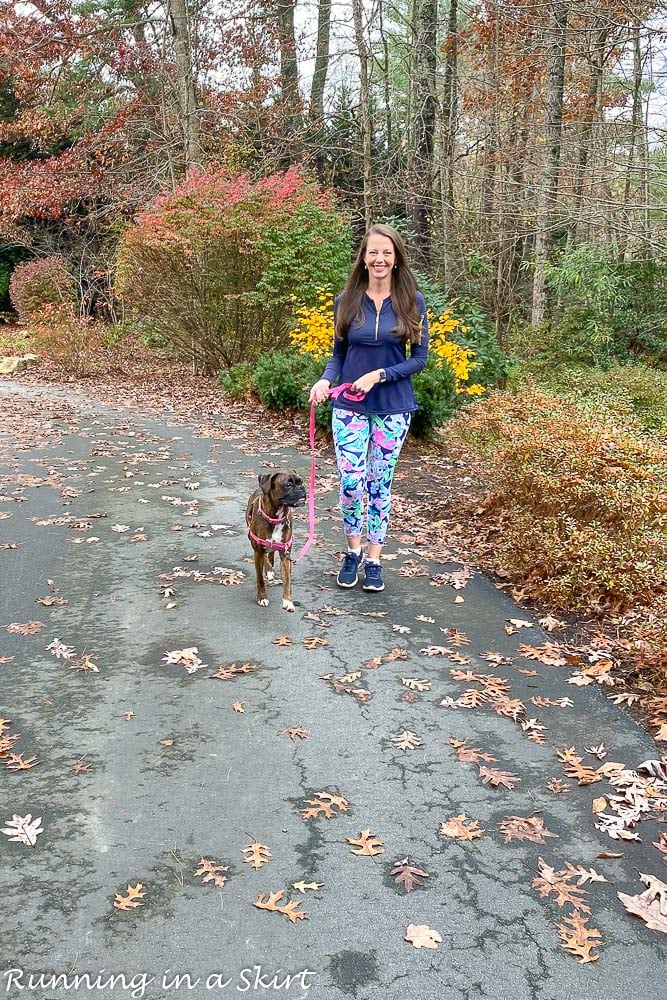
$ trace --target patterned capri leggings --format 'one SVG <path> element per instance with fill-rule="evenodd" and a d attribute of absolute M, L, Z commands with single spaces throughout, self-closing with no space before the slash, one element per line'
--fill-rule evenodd
<path fill-rule="evenodd" d="M 340 478 L 340 504 L 346 537 L 361 535 L 363 526 L 363 496 L 368 493 L 367 538 L 369 543 L 384 544 L 391 507 L 391 487 L 395 466 L 410 425 L 411 414 L 407 412 L 385 415 L 359 414 L 338 408 L 333 408 L 332 428 Z"/>

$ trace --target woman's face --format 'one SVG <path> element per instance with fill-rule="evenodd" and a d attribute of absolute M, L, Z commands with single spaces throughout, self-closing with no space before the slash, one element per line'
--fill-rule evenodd
<path fill-rule="evenodd" d="M 378 235 L 371 235 L 368 240 L 364 261 L 368 269 L 368 272 L 378 279 L 384 278 L 391 274 L 394 265 L 396 261 L 396 254 L 394 244 L 389 237 Z"/>

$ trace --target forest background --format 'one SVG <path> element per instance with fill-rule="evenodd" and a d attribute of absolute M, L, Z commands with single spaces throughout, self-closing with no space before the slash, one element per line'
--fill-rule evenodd
<path fill-rule="evenodd" d="M 227 397 L 256 393 L 267 407 L 299 406 L 331 340 L 330 303 L 349 268 L 351 251 L 370 221 L 388 221 L 404 235 L 432 316 L 433 358 L 417 386 L 422 409 L 416 432 L 433 437 L 446 420 L 447 438 L 466 450 L 487 492 L 484 513 L 489 561 L 554 610 L 590 614 L 610 623 L 647 683 L 667 686 L 667 278 L 664 265 L 667 176 L 666 11 L 656 0 L 619 0 L 465 3 L 460 0 L 270 0 L 266 2 L 186 0 L 45 0 L 5 3 L 0 7 L 0 307 L 9 323 L 0 337 L 2 353 L 29 351 L 58 357 L 79 375 L 93 372 L 103 356 L 127 357 L 128 344 L 189 361 L 199 373 L 218 373 Z"/>

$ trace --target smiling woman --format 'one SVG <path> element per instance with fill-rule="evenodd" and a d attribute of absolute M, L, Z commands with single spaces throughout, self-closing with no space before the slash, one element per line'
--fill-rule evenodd
<path fill-rule="evenodd" d="M 373 225 L 364 237 L 344 290 L 334 303 L 334 349 L 321 378 L 311 388 L 310 401 L 319 404 L 332 395 L 331 387 L 338 379 L 346 391 L 336 395 L 332 424 L 340 481 L 340 502 L 348 550 L 337 580 L 339 587 L 352 588 L 358 581 L 358 571 L 362 563 L 363 497 L 367 495 L 367 532 L 368 552 L 363 590 L 383 591 L 380 557 L 387 532 L 391 503 L 391 486 L 395 466 L 417 405 L 411 377 L 424 369 L 428 354 L 428 326 L 426 306 L 408 262 L 402 239 L 391 226 Z"/>

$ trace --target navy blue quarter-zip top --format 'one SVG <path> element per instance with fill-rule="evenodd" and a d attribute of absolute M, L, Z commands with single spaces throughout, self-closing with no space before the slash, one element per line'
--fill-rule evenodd
<path fill-rule="evenodd" d="M 409 357 L 406 345 L 402 343 L 394 331 L 397 321 L 390 296 L 384 299 L 379 309 L 366 293 L 363 298 L 361 322 L 352 323 L 345 340 L 334 340 L 333 352 L 321 377 L 332 384 L 353 382 L 368 372 L 384 368 L 387 380 L 374 386 L 363 401 L 349 401 L 340 396 L 336 403 L 337 407 L 361 413 L 385 414 L 411 412 L 418 408 L 412 384 L 412 376 L 423 370 L 428 356 L 428 324 L 426 306 L 422 294 L 417 292 L 416 303 L 422 318 L 421 344 L 411 345 Z M 334 304 L 334 316 L 340 300 L 340 295 Z"/>

